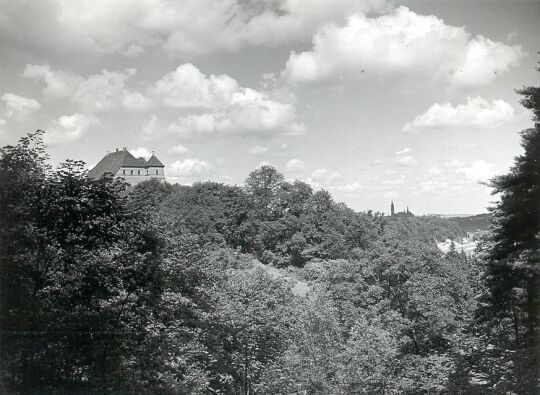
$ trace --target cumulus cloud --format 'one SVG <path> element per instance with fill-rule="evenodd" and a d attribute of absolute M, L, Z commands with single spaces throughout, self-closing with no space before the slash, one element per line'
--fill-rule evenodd
<path fill-rule="evenodd" d="M 183 155 L 189 152 L 189 149 L 184 146 L 180 144 L 172 147 L 167 151 L 168 154 L 172 156 L 178 156 Z"/>
<path fill-rule="evenodd" d="M 148 120 L 143 124 L 141 130 L 143 139 L 146 140 L 150 140 L 156 136 L 159 133 L 160 129 L 158 119 L 156 115 L 152 114 Z"/>
<path fill-rule="evenodd" d="M 226 75 L 211 75 L 208 77 L 192 64 L 190 63 L 181 65 L 174 71 L 166 75 L 156 82 L 155 87 L 151 90 L 155 96 L 160 97 L 165 105 L 176 108 L 209 108 L 222 107 L 228 104 L 231 100 L 233 95 L 240 91 L 240 87 L 236 80 Z"/>
<path fill-rule="evenodd" d="M 213 165 L 209 161 L 192 158 L 188 158 L 181 161 L 176 161 L 172 163 L 169 170 L 170 174 L 177 177 L 200 178 L 209 176 L 213 173 L 214 169 Z"/>
<path fill-rule="evenodd" d="M 514 116 L 514 110 L 508 103 L 503 100 L 492 100 L 491 102 L 481 97 L 472 98 L 468 96 L 466 104 L 460 104 L 454 107 L 451 103 L 447 103 L 443 104 L 435 103 L 424 113 L 415 117 L 414 121 L 405 124 L 402 130 L 405 132 L 413 132 L 422 130 L 439 129 L 453 127 L 495 128 L 506 122 L 512 120 Z"/>
<path fill-rule="evenodd" d="M 486 182 L 494 176 L 493 165 L 492 163 L 489 163 L 483 160 L 476 160 L 469 166 L 456 169 L 456 173 L 465 175 L 464 176 L 468 179 L 477 181 L 482 182 Z"/>
<path fill-rule="evenodd" d="M 162 101 L 164 105 L 182 109 L 197 109 L 205 111 L 181 116 L 174 122 L 169 125 L 168 130 L 185 137 L 194 137 L 199 135 L 230 134 L 268 136 L 275 133 L 292 134 L 301 134 L 305 132 L 305 126 L 297 120 L 295 105 L 289 103 L 285 103 L 271 99 L 267 93 L 248 88 L 241 87 L 236 80 L 226 75 L 213 75 L 207 76 L 190 63 L 179 66 L 175 71 L 169 73 L 159 80 L 151 90 L 152 95 Z"/>
<path fill-rule="evenodd" d="M 264 137 L 268 137 L 275 133 L 290 134 L 301 134 L 306 132 L 303 124 L 297 121 L 296 110 L 293 104 L 279 102 L 272 100 L 264 93 L 248 88 L 242 88 L 230 96 L 230 100 L 221 106 L 216 106 L 212 111 L 199 114 L 190 114 L 186 116 L 181 116 L 174 122 L 169 125 L 168 130 L 184 137 L 194 137 L 198 135 L 227 134 L 250 135 Z"/>
<path fill-rule="evenodd" d="M 137 158 L 143 158 L 148 159 L 150 158 L 152 154 L 150 150 L 145 147 L 137 147 L 137 148 L 129 150 L 130 153 Z"/>
<path fill-rule="evenodd" d="M 342 22 L 350 13 L 379 11 L 387 9 L 386 0 L 275 0 L 271 1 L 215 0 L 186 0 L 177 2 L 165 0 L 97 0 L 90 2 L 59 0 L 57 14 L 61 30 L 65 33 L 78 38 L 78 42 L 102 52 L 120 53 L 129 56 L 136 56 L 157 48 L 172 56 L 198 55 L 218 51 L 235 51 L 242 47 L 265 44 L 273 45 L 308 39 L 319 27 L 331 21 Z"/>
<path fill-rule="evenodd" d="M 120 107 L 135 110 L 144 110 L 151 107 L 152 101 L 141 92 L 131 91 L 126 87 L 126 82 L 136 74 L 136 69 L 130 68 L 120 71 L 109 71 L 105 69 L 100 73 L 91 75 L 86 78 L 79 75 L 58 70 L 53 70 L 47 65 L 27 65 L 22 75 L 44 84 L 43 92 L 47 98 L 67 98 L 79 105 L 84 112 L 98 112 L 111 110 Z"/>
<path fill-rule="evenodd" d="M 499 75 L 518 65 L 525 54 L 521 47 L 516 45 L 508 45 L 490 40 L 480 35 L 474 37 L 463 27 L 457 27 L 445 24 L 443 20 L 432 15 L 420 15 L 401 5 L 390 14 L 372 18 L 360 13 L 351 15 L 345 25 L 330 24 L 320 29 L 313 37 L 311 50 L 299 53 L 291 53 L 282 76 L 293 82 L 305 82 L 343 78 L 355 79 L 380 76 L 400 76 L 415 75 L 424 78 L 433 78 L 442 79 L 453 85 L 481 85 L 490 83 Z"/>
<path fill-rule="evenodd" d="M 47 97 L 66 98 L 79 105 L 81 110 L 88 113 L 108 111 L 122 107 L 131 110 L 148 110 L 158 102 L 168 107 L 184 110 L 183 114 L 166 128 L 170 132 L 186 137 L 195 137 L 199 135 L 228 134 L 269 136 L 278 133 L 292 135 L 302 134 L 306 132 L 304 125 L 298 121 L 294 104 L 282 102 L 272 99 L 267 93 L 248 88 L 241 87 L 236 80 L 226 75 L 213 75 L 207 76 L 193 65 L 189 63 L 180 66 L 154 83 L 145 83 L 152 86 L 145 93 L 129 89 L 128 82 L 137 72 L 131 67 L 122 71 L 103 71 L 85 78 L 77 75 L 53 70 L 48 65 L 27 65 L 23 75 L 44 84 L 43 92 Z M 150 138 L 158 132 L 157 118 L 153 115 L 142 129 L 145 138 Z"/>
<path fill-rule="evenodd" d="M 72 143 L 81 139 L 88 131 L 92 126 L 99 123 L 98 119 L 94 117 L 78 113 L 74 113 L 76 114 L 60 116 L 57 121 L 55 121 L 52 127 L 45 131 L 44 138 L 44 143 L 51 145 L 56 145 Z"/>
<path fill-rule="evenodd" d="M 32 111 L 40 110 L 41 106 L 37 100 L 31 98 L 27 98 L 13 93 L 5 93 L 2 97 L 2 99 L 5 103 L 7 111 L 7 117 L 10 117 L 14 115 L 24 115 Z"/>
<path fill-rule="evenodd" d="M 287 172 L 294 173 L 299 172 L 305 170 L 306 167 L 303 161 L 299 159 L 294 158 L 294 159 L 289 160 L 286 164 L 285 168 Z"/>
<path fill-rule="evenodd" d="M 69 73 L 58 70 L 53 71 L 49 65 L 34 65 L 28 64 L 24 70 L 23 75 L 36 81 L 43 82 L 45 85 L 43 89 L 43 92 L 47 98 L 56 97 L 69 97 L 74 93 L 78 86 L 83 81 L 82 77 L 73 73 Z"/>

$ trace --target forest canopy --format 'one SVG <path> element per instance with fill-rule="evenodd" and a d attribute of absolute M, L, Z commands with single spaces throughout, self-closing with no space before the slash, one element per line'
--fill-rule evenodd
<path fill-rule="evenodd" d="M 357 212 L 334 200 L 330 193 L 298 180 L 289 183 L 276 169 L 265 165 L 248 174 L 243 187 L 205 181 L 189 186 L 149 180 L 132 187 L 110 176 L 97 180 L 87 177 L 83 162 L 68 160 L 56 169 L 49 167 L 41 131 L 29 134 L 13 146 L 2 147 L 0 163 L 0 255 L 1 391 L 14 394 L 75 393 L 250 394 L 254 393 L 343 394 L 413 394 L 497 392 L 534 393 L 536 386 L 536 353 L 538 291 L 538 147 L 539 125 L 537 117 L 535 128 L 523 132 L 524 152 L 508 175 L 493 179 L 493 188 L 503 196 L 494 209 L 491 232 L 483 237 L 475 257 L 468 257 L 452 248 L 446 255 L 435 244 L 446 239 L 457 240 L 465 234 L 457 223 L 433 216 L 391 216 L 370 212 Z M 538 112 L 538 88 L 523 88 L 524 105 Z"/>

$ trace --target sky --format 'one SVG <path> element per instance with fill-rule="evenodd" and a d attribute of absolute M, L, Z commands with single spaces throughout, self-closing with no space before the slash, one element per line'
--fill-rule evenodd
<path fill-rule="evenodd" d="M 28 132 L 41 128 L 54 166 L 68 158 L 84 160 L 91 168 L 109 151 L 125 147 L 137 156 L 149 156 L 153 150 L 164 164 L 168 182 L 187 184 L 208 180 L 241 185 L 250 172 L 263 164 L 271 164 L 289 179 L 299 179 L 331 192 L 335 199 L 358 211 L 374 210 L 388 213 L 392 199 L 398 212 L 408 207 L 416 214 L 482 214 L 496 199 L 484 183 L 496 174 L 504 174 L 521 151 L 519 132 L 532 126 L 531 113 L 521 107 L 515 88 L 538 84 L 540 1 L 234 0 L 19 0 L 0 0 L 0 145 L 13 144 Z"/>

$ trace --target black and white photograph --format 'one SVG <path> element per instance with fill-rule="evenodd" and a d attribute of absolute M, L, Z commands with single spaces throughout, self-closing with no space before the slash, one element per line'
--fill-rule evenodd
<path fill-rule="evenodd" d="M 0 0 L 0 394 L 13 395 L 447 395 L 471 394 L 540 395 L 540 0 Z"/>

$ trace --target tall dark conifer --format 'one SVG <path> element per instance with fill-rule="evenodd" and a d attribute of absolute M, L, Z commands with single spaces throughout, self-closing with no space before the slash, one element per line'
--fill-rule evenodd
<path fill-rule="evenodd" d="M 527 363 L 522 365 L 525 371 L 519 372 L 522 382 L 530 382 L 535 375 L 534 368 L 537 360 L 535 353 L 538 332 L 540 261 L 539 245 L 540 241 L 540 87 L 525 87 L 517 92 L 523 96 L 521 104 L 533 112 L 534 127 L 521 132 L 523 153 L 515 158 L 515 162 L 508 174 L 496 177 L 491 182 L 494 194 L 500 194 L 500 202 L 491 210 L 494 215 L 492 245 L 489 255 L 488 277 L 491 288 L 493 311 L 498 318 L 509 317 L 513 322 L 512 336 L 514 345 L 518 352 L 515 359 L 517 365 L 521 364 L 520 360 L 528 359 Z"/>

